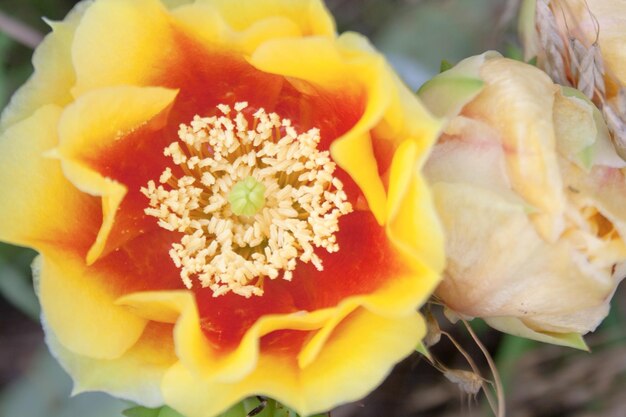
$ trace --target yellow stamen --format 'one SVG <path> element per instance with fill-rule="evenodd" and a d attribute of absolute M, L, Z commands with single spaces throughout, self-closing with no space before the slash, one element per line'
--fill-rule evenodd
<path fill-rule="evenodd" d="M 310 262 L 320 271 L 324 268 L 314 248 L 322 248 L 329 252 L 338 251 L 335 234 L 339 230 L 338 221 L 341 216 L 352 211 L 341 182 L 333 176 L 336 166 L 331 160 L 328 151 L 319 151 L 317 147 L 320 141 L 319 131 L 315 128 L 299 135 L 289 121 L 273 113 L 267 114 L 262 108 L 255 113 L 252 127 L 242 112 L 248 103 L 236 103 L 233 112 L 229 106 L 219 104 L 220 116 L 202 118 L 196 115 L 190 125 L 180 125 L 179 141 L 174 142 L 163 151 L 180 169 L 182 176 L 178 179 L 170 168 L 166 168 L 159 180 L 159 186 L 152 180 L 140 191 L 150 199 L 146 214 L 158 218 L 158 224 L 165 229 L 184 233 L 180 242 L 172 245 L 170 256 L 181 271 L 181 277 L 186 287 L 191 288 L 195 278 L 217 296 L 231 292 L 247 297 L 263 294 L 262 283 L 264 278 L 277 279 L 282 274 L 282 279 L 291 280 L 297 261 Z"/>

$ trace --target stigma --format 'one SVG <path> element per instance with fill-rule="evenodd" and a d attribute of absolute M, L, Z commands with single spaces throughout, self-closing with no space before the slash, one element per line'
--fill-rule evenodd
<path fill-rule="evenodd" d="M 192 288 L 195 282 L 211 289 L 215 297 L 232 292 L 245 297 L 262 296 L 264 279 L 282 279 L 290 281 L 299 262 L 313 264 L 319 272 L 323 270 L 323 262 L 315 251 L 338 252 L 337 236 L 340 217 L 353 211 L 341 182 L 334 174 L 336 167 L 328 151 L 319 151 L 320 133 L 317 128 L 299 134 L 289 120 L 260 109 L 252 113 L 244 101 L 231 106 L 218 105 L 218 115 L 210 117 L 195 116 L 191 124 L 179 126 L 178 139 L 165 148 L 164 154 L 172 159 L 172 165 L 164 170 L 158 181 L 153 180 L 140 190 L 149 200 L 145 213 L 156 218 L 159 226 L 169 231 L 182 233 L 180 241 L 172 245 L 169 255 L 180 272 L 180 276 L 186 288 Z"/>

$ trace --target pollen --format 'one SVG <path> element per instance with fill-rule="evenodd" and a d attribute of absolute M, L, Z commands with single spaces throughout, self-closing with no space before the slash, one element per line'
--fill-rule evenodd
<path fill-rule="evenodd" d="M 231 106 L 218 105 L 218 115 L 210 117 L 195 116 L 190 125 L 181 125 L 178 133 L 179 139 L 165 148 L 164 154 L 172 160 L 172 166 L 165 169 L 157 181 L 151 181 L 140 190 L 150 201 L 144 213 L 156 218 L 159 226 L 169 231 L 182 233 L 180 241 L 172 245 L 169 255 L 180 270 L 180 276 L 186 288 L 192 288 L 195 282 L 211 289 L 214 297 L 232 292 L 245 297 L 262 296 L 264 279 L 282 279 L 290 281 L 299 262 L 310 263 L 319 271 L 323 271 L 323 263 L 316 251 L 323 250 L 331 254 L 340 250 L 336 240 L 340 216 L 353 212 L 341 181 L 333 175 L 337 168 L 328 151 L 317 150 L 321 139 L 318 128 L 299 134 L 289 120 L 261 109 L 252 113 L 244 101 Z"/>

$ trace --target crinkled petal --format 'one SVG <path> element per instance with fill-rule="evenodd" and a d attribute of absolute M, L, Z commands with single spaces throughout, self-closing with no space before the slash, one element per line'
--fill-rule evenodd
<path fill-rule="evenodd" d="M 68 350 L 79 355 L 97 359 L 115 359 L 120 357 L 135 344 L 142 334 L 146 325 L 146 320 L 133 314 L 121 306 L 114 304 L 116 297 L 105 285 L 111 274 L 84 265 L 84 259 L 70 252 L 47 249 L 34 266 L 34 273 L 37 283 L 38 293 L 46 323 L 53 329 L 59 343 Z"/>
<path fill-rule="evenodd" d="M 442 282 L 437 291 L 452 309 L 466 315 L 479 317 L 512 316 L 531 319 L 541 315 L 565 316 L 580 310 L 602 304 L 613 290 L 613 282 L 604 269 L 595 267 L 565 239 L 552 244 L 547 243 L 539 236 L 528 220 L 525 208 L 514 201 L 509 201 L 491 191 L 468 185 L 438 183 L 433 186 L 436 204 L 446 231 L 446 250 L 448 261 L 446 273 L 449 277 Z M 554 321 L 554 330 L 567 331 Z M 543 326 L 549 330 L 550 322 Z M 579 326 L 591 326 L 588 322 Z"/>
<path fill-rule="evenodd" d="M 61 110 L 54 106 L 47 106 L 38 110 L 30 117 L 14 124 L 0 136 L 0 188 L 3 194 L 0 200 L 0 239 L 20 245 L 29 246 L 40 250 L 49 245 L 69 245 L 80 251 L 86 250 L 94 236 L 101 218 L 97 200 L 81 193 L 63 176 L 59 162 L 43 155 L 57 145 L 58 141 L 56 132 Z"/>
<path fill-rule="evenodd" d="M 563 215 L 565 208 L 565 198 L 557 159 L 555 135 L 552 117 L 554 95 L 557 89 L 547 75 L 536 68 L 526 64 L 506 59 L 492 59 L 485 62 L 481 69 L 481 76 L 487 84 L 481 94 L 464 109 L 469 116 L 476 116 L 498 130 L 502 139 L 502 144 L 506 150 L 507 170 L 513 189 L 531 204 L 540 210 L 533 216 L 537 228 L 546 240 L 554 242 L 563 230 Z"/>
<path fill-rule="evenodd" d="M 141 227 L 135 225 L 145 217 L 142 209 L 136 210 L 119 210 L 127 193 L 127 186 L 134 186 L 129 196 L 136 196 L 139 191 L 139 185 L 133 182 L 123 183 L 116 173 L 106 169 L 110 166 L 110 154 L 113 149 L 124 145 L 128 146 L 128 160 L 132 151 L 138 148 L 138 144 L 129 144 L 140 129 L 148 129 L 154 133 L 165 125 L 164 117 L 176 96 L 176 91 L 157 87 L 139 87 L 121 86 L 95 90 L 85 94 L 65 109 L 59 123 L 60 142 L 57 153 L 61 160 L 66 177 L 77 187 L 84 192 L 102 198 L 103 222 L 97 237 L 87 255 L 87 261 L 90 265 L 103 255 L 118 247 L 135 236 Z M 145 164 L 133 158 L 133 176 L 137 176 Z M 152 134 L 158 137 L 151 141 L 154 147 L 163 147 L 158 135 Z M 116 156 L 118 166 L 122 165 L 122 158 Z M 143 148 L 152 144 L 141 143 Z M 161 121 L 157 120 L 161 115 Z"/>
<path fill-rule="evenodd" d="M 259 358 L 253 372 L 240 381 L 224 383 L 215 380 L 199 378 L 181 364 L 176 365 L 166 374 L 163 384 L 163 391 L 167 403 L 189 417 L 207 417 L 215 415 L 247 396 L 260 394 L 274 398 L 305 415 L 327 410 L 342 403 L 360 398 L 381 382 L 388 373 L 392 365 L 414 350 L 419 340 L 426 331 L 420 316 L 416 314 L 402 318 L 389 319 L 359 309 L 346 318 L 334 331 L 323 350 L 313 363 L 303 369 L 299 369 L 294 357 L 268 347 Z"/>
<path fill-rule="evenodd" d="M 86 11 L 76 31 L 72 48 L 72 61 L 76 74 L 76 84 L 71 90 L 74 97 L 78 97 L 89 90 L 126 84 L 131 85 L 143 85 L 152 71 L 156 71 L 173 54 L 174 42 L 172 35 L 170 18 L 164 6 L 157 0 L 109 0 L 94 2 Z"/>
<path fill-rule="evenodd" d="M 74 383 L 73 394 L 91 391 L 104 391 L 117 397 L 132 401 L 147 407 L 157 407 L 163 405 L 164 401 L 161 391 L 161 383 L 165 372 L 177 361 L 171 335 L 173 326 L 152 323 L 148 324 L 143 333 L 134 345 L 118 358 L 112 359 L 97 359 L 77 354 L 67 349 L 57 340 L 54 330 L 44 323 L 46 329 L 46 343 L 54 356 L 72 377 Z"/>
<path fill-rule="evenodd" d="M 405 251 L 407 257 L 413 257 L 420 262 L 436 271 L 444 270 L 445 256 L 440 248 L 445 244 L 438 217 L 432 208 L 433 204 L 429 189 L 422 176 L 418 162 L 419 147 L 413 141 L 406 141 L 398 148 L 390 170 L 388 206 L 387 211 L 389 215 L 387 226 L 387 232 L 390 239 L 399 249 Z M 421 279 L 424 288 L 420 292 L 427 296 L 432 290 L 438 281 L 431 282 Z"/>
<path fill-rule="evenodd" d="M 620 235 L 622 240 L 626 240 L 626 169 L 621 169 L 598 166 L 594 167 L 588 174 L 572 165 L 563 164 L 562 168 L 567 179 L 567 185 L 578 192 L 571 195 L 581 206 L 588 205 L 596 207 L 605 217 L 609 219 Z"/>
<path fill-rule="evenodd" d="M 344 135 L 336 139 L 330 147 L 333 158 L 351 177 L 357 184 L 365 196 L 372 211 L 381 225 L 385 221 L 385 190 L 381 179 L 369 132 L 382 117 L 389 104 L 388 91 L 395 88 L 382 56 L 370 54 L 347 55 L 352 45 L 347 41 L 358 35 L 346 34 L 339 38 L 339 44 L 346 38 L 345 57 L 332 40 L 323 38 L 274 40 L 261 45 L 251 57 L 251 64 L 264 71 L 305 80 L 336 90 L 340 87 L 343 91 L 359 90 L 363 85 L 367 86 L 367 108 L 358 123 Z M 296 88 L 305 86 L 294 84 Z"/>
<path fill-rule="evenodd" d="M 333 37 L 335 33 L 335 24 L 324 3 L 320 0 L 270 0 L 261 2 L 254 0 L 247 0 L 235 2 L 228 0 L 199 0 L 198 3 L 211 5 L 216 8 L 230 26 L 237 31 L 242 31 L 264 20 L 279 17 L 283 17 L 297 24 L 301 29 L 301 36 L 322 36 Z"/>
<path fill-rule="evenodd" d="M 385 238 L 385 230 L 377 224 L 371 213 L 357 212 L 342 218 L 338 240 L 343 258 L 327 254 L 323 256 L 324 272 L 319 272 L 311 264 L 299 264 L 292 281 L 272 280 L 265 283 L 263 297 L 242 298 L 236 295 L 227 295 L 212 299 L 210 290 L 195 290 L 199 312 L 183 316 L 176 332 L 178 352 L 185 364 L 208 378 L 233 378 L 254 366 L 260 339 L 270 332 L 281 329 L 321 329 L 321 332 L 304 344 L 297 338 L 291 340 L 291 347 L 299 357 L 301 365 L 310 363 L 320 351 L 326 337 L 343 318 L 359 307 L 385 317 L 404 317 L 413 313 L 424 301 L 439 280 L 438 272 L 417 257 L 399 251 Z M 236 368 L 223 365 L 232 362 Z M 345 262 L 346 257 L 353 261 Z"/>

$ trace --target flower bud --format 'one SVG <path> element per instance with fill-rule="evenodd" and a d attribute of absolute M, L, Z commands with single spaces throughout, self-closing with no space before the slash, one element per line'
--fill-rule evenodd
<path fill-rule="evenodd" d="M 513 334 L 560 344 L 580 346 L 580 335 L 593 330 L 607 314 L 610 299 L 626 270 L 626 163 L 616 154 L 600 112 L 580 92 L 554 84 L 547 75 L 535 67 L 490 52 L 465 60 L 425 84 L 418 93 L 435 114 L 450 118 L 426 166 L 427 177 L 432 186 L 436 205 L 446 233 L 447 270 L 437 294 L 449 308 L 463 316 L 484 318 L 493 327 Z"/>

